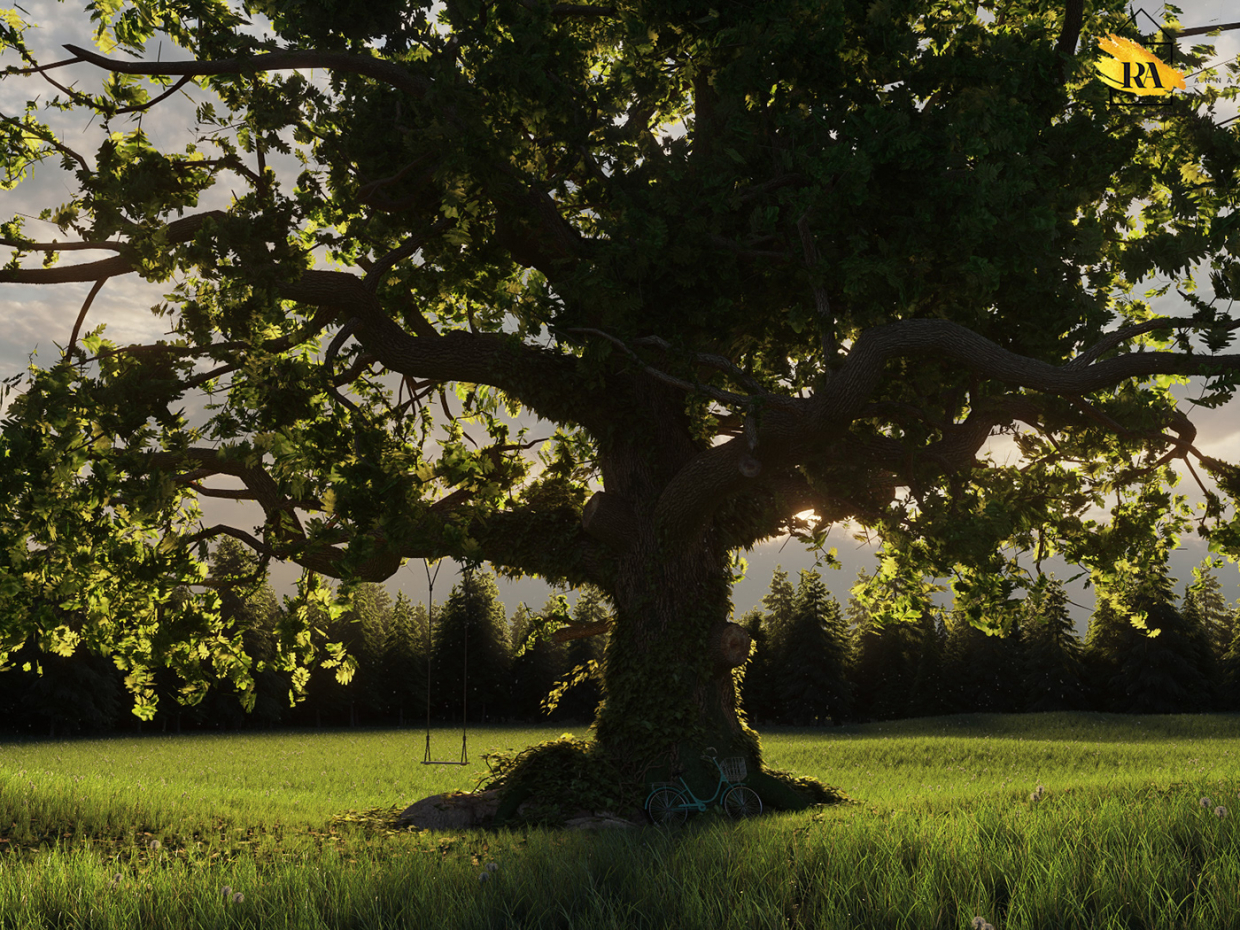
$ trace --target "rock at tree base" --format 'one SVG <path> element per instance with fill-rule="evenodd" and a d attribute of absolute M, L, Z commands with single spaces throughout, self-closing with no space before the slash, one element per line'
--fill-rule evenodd
<path fill-rule="evenodd" d="M 396 820 L 398 825 L 428 829 L 449 831 L 490 826 L 499 807 L 499 790 L 492 789 L 478 793 L 452 792 L 434 795 L 419 801 L 405 809 Z M 567 829 L 605 829 L 634 827 L 635 823 L 609 811 L 593 811 L 581 809 L 563 823 Z M 524 803 L 517 808 L 518 815 L 526 810 L 528 804 Z"/>
<path fill-rule="evenodd" d="M 477 793 L 453 792 L 434 795 L 415 803 L 402 812 L 397 819 L 397 825 L 439 830 L 455 830 L 483 826 L 492 820 L 499 805 L 499 790 L 489 790 Z"/>
<path fill-rule="evenodd" d="M 564 826 L 567 829 L 584 830 L 622 828 L 632 828 L 638 825 L 632 821 L 623 818 L 616 814 L 606 811 L 579 811 L 577 815 L 565 821 Z"/>

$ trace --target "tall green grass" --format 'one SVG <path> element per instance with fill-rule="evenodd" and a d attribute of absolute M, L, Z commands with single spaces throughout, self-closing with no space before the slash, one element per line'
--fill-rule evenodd
<path fill-rule="evenodd" d="M 49 818 L 62 813 L 66 822 L 95 826 L 144 823 L 153 828 L 213 822 L 221 818 L 253 826 L 273 824 L 302 827 L 322 824 L 339 812 L 409 802 L 443 791 L 472 789 L 486 771 L 482 755 L 500 750 L 516 750 L 549 737 L 547 730 L 489 727 L 468 733 L 470 766 L 424 766 L 425 730 L 344 730 L 138 736 L 91 740 L 0 742 L 0 814 L 1 830 L 9 797 L 23 797 Z M 460 730 L 432 731 L 432 758 L 460 758 Z M 584 727 L 569 731 L 582 738 L 589 733 Z"/>
<path fill-rule="evenodd" d="M 15 850 L 0 854 L 0 927 L 511 928 L 900 928 L 966 928 L 979 915 L 999 930 L 1089 928 L 1240 928 L 1240 717 L 1230 716 L 1133 718 L 1075 713 L 1010 717 L 966 716 L 822 730 L 777 730 L 762 736 L 767 760 L 774 766 L 816 775 L 861 802 L 733 824 L 709 815 L 676 832 L 654 829 L 595 834 L 543 830 L 453 833 L 399 832 L 331 819 L 346 810 L 401 805 L 441 789 L 472 787 L 478 768 L 421 767 L 422 736 L 408 731 L 307 733 L 0 744 L 0 833 Z M 524 746 L 556 733 L 493 729 L 471 734 L 471 752 Z M 454 751 L 446 732 L 443 757 Z"/>

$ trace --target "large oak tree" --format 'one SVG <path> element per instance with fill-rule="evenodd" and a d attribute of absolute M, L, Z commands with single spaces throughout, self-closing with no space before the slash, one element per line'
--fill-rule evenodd
<path fill-rule="evenodd" d="M 207 541 L 225 534 L 306 569 L 301 609 L 280 630 L 281 663 L 304 665 L 316 646 L 308 619 L 325 577 L 382 581 L 409 558 L 455 558 L 605 591 L 614 603 L 596 745 L 635 780 L 693 760 L 705 745 L 763 764 L 735 695 L 749 637 L 729 621 L 737 552 L 789 530 L 822 548 L 827 528 L 848 519 L 881 535 L 888 557 L 864 594 L 881 619 L 919 616 L 926 587 L 907 579 L 951 576 L 980 624 L 997 623 L 1025 573 L 1010 552 L 1059 553 L 1102 574 L 1140 570 L 1176 528 L 1170 462 L 1198 462 L 1231 494 L 1237 473 L 1195 450 L 1193 426 L 1169 393 L 1176 376 L 1206 375 L 1212 403 L 1229 399 L 1240 371 L 1229 299 L 1240 292 L 1240 219 L 1232 212 L 1240 150 L 1236 125 L 1218 126 L 1213 104 L 1235 89 L 1178 92 L 1154 112 L 1119 105 L 1096 75 L 1097 39 L 1113 32 L 1142 42 L 1118 0 L 963 2 L 959 0 L 621 0 L 605 3 L 426 1 L 96 0 L 104 52 L 69 45 L 67 59 L 10 68 L 4 80 L 39 82 L 51 105 L 108 131 L 94 153 L 49 130 L 38 107 L 2 116 L 6 185 L 17 185 L 39 159 L 60 159 L 77 185 L 66 204 L 48 205 L 59 236 L 10 222 L 1 233 L 12 254 L 0 281 L 38 286 L 94 282 L 58 361 L 29 375 L 5 420 L 0 590 L 10 605 L 0 646 L 38 637 L 47 649 L 90 647 L 117 656 L 145 714 L 152 666 L 179 669 L 191 695 L 214 673 L 245 683 L 251 671 L 237 631 L 220 622 L 202 561 Z M 128 274 L 164 285 L 168 339 L 118 346 L 101 335 L 89 306 L 107 282 Z M 191 145 L 157 149 L 141 125 L 194 89 Z M 266 515 L 260 528 L 201 523 L 199 499 L 251 499 Z M 557 425 L 537 463 L 507 417 L 522 412 Z M 1158 316 L 1133 288 L 1152 275 L 1184 295 L 1174 314 Z M 1207 525 L 1218 549 L 1240 549 L 1229 511 L 1212 491 Z M 1004 468 L 979 457 L 989 437 L 1016 433 L 1023 460 Z M 1181 44 L 1177 66 L 1197 67 L 1209 52 Z M 74 79 L 105 74 L 101 93 L 76 91 Z M 20 49 L 22 24 L 11 17 L 0 29 Z M 1111 521 L 1098 508 L 1120 497 Z M 186 583 L 203 596 L 172 597 Z"/>

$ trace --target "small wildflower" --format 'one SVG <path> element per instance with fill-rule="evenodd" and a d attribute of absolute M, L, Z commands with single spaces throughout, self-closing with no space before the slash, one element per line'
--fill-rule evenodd
<path fill-rule="evenodd" d="M 1220 819 L 1224 818 L 1228 815 L 1228 811 L 1226 807 L 1222 806 L 1217 806 L 1214 810 L 1214 814 Z"/>
<path fill-rule="evenodd" d="M 499 867 L 498 862 L 491 861 L 486 864 L 485 868 L 491 872 L 495 872 Z"/>
<path fill-rule="evenodd" d="M 232 899 L 233 903 L 238 904 L 244 902 L 244 894 L 238 892 L 233 895 Z"/>
<path fill-rule="evenodd" d="M 1202 797 L 1199 801 L 1199 805 L 1203 808 L 1209 808 L 1212 804 L 1212 800 L 1208 797 Z"/>

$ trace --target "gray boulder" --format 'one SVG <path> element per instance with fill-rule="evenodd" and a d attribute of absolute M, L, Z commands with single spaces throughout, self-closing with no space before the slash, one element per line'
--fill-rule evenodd
<path fill-rule="evenodd" d="M 415 803 L 404 810 L 397 819 L 397 825 L 424 829 L 450 831 L 484 827 L 491 823 L 499 807 L 499 790 L 493 789 L 476 793 L 452 792 L 431 796 Z M 566 829 L 595 830 L 635 827 L 638 823 L 608 811 L 593 811 L 581 809 L 563 823 Z M 524 813 L 527 804 L 518 806 L 518 813 Z"/>
<path fill-rule="evenodd" d="M 397 825 L 410 826 L 426 829 L 450 831 L 483 826 L 493 818 L 499 806 L 499 791 L 494 789 L 476 793 L 452 792 L 431 796 L 415 803 L 402 812 L 397 819 Z"/>

